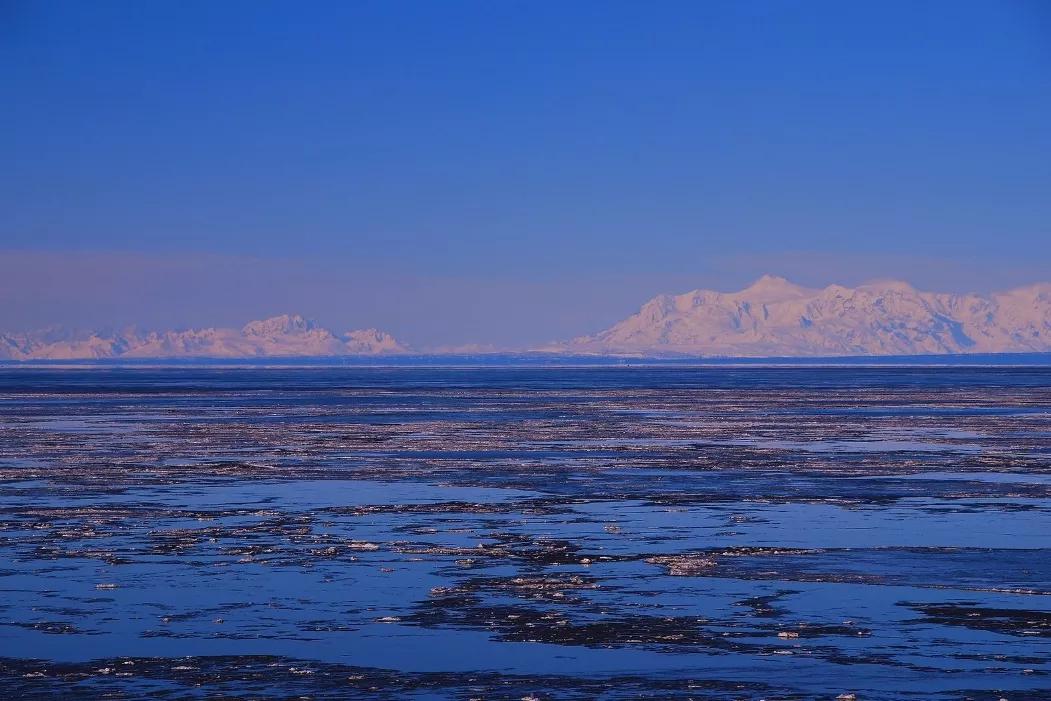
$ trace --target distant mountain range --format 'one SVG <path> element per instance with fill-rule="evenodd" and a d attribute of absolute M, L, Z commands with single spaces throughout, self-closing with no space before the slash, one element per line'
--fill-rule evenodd
<path fill-rule="evenodd" d="M 933 354 L 1051 352 L 1051 284 L 1039 284 L 990 295 L 921 292 L 901 281 L 873 283 L 854 288 L 832 285 L 822 289 L 807 289 L 779 277 L 767 275 L 742 291 L 732 293 L 698 290 L 676 296 L 660 295 L 643 305 L 639 312 L 603 331 L 544 348 L 548 352 L 626 355 L 661 355 L 761 357 L 917 355 Z"/>
<path fill-rule="evenodd" d="M 70 331 L 56 328 L 34 332 L 0 334 L 0 359 L 25 360 L 131 358 L 226 358 L 344 356 L 395 354 L 408 352 L 406 348 L 389 334 L 374 329 L 354 330 L 337 334 L 298 315 L 283 315 L 248 323 L 240 329 L 222 328 L 204 328 L 179 331 L 143 332 L 132 329 L 114 333 Z"/>
<path fill-rule="evenodd" d="M 872 283 L 853 288 L 831 285 L 822 289 L 805 288 L 769 274 L 740 292 L 727 293 L 699 290 L 679 295 L 658 295 L 636 313 L 602 332 L 526 351 L 545 354 L 669 357 L 802 357 L 1025 353 L 1051 353 L 1051 284 L 1039 284 L 990 295 L 922 292 L 901 281 Z M 411 349 L 387 333 L 373 329 L 334 332 L 298 315 L 284 315 L 248 323 L 240 329 L 214 328 L 168 331 L 74 332 L 56 328 L 34 332 L 0 334 L 0 359 L 15 360 L 154 358 L 242 358 L 368 356 L 409 354 Z M 498 353 L 493 347 L 471 345 L 433 349 L 431 355 Z"/>

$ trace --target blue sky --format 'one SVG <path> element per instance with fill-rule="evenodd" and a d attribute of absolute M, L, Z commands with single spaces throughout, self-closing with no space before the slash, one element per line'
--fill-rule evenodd
<path fill-rule="evenodd" d="M 300 311 L 337 326 L 381 325 L 417 343 L 529 343 L 593 330 L 632 311 L 650 295 L 700 287 L 733 288 L 765 272 L 784 273 L 806 284 L 855 283 L 871 277 L 905 277 L 918 286 L 982 290 L 1046 279 L 1051 257 L 1051 6 L 1038 0 L 986 2 L 148 2 L 21 2 L 0 2 L 0 270 L 18 274 L 0 285 L 0 326 L 227 323 L 270 312 Z"/>

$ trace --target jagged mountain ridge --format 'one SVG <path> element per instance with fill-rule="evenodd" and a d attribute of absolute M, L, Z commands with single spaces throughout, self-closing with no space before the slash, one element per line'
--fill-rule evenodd
<path fill-rule="evenodd" d="M 631 316 L 601 332 L 536 350 L 575 354 L 719 357 L 782 357 L 912 355 L 975 353 L 1051 353 L 1051 284 L 1042 283 L 990 295 L 922 292 L 901 281 L 878 282 L 851 288 L 833 284 L 822 289 L 805 288 L 769 274 L 738 293 L 697 290 L 679 295 L 658 295 Z M 299 315 L 288 314 L 250 322 L 241 328 L 211 328 L 166 331 L 72 332 L 59 327 L 24 333 L 0 333 L 0 359 L 15 360 L 55 359 L 312 357 L 401 354 L 411 351 L 389 334 L 372 328 L 337 334 Z M 437 348 L 434 353 L 456 352 Z"/>
<path fill-rule="evenodd" d="M 933 354 L 1051 352 L 1051 284 L 1038 284 L 990 295 L 922 292 L 901 281 L 878 282 L 851 288 L 833 284 L 823 289 L 806 289 L 780 277 L 766 275 L 744 290 L 732 293 L 698 290 L 679 295 L 659 295 L 642 306 L 639 312 L 601 332 L 543 349 L 570 353 L 754 357 L 920 355 Z"/>
<path fill-rule="evenodd" d="M 406 347 L 389 334 L 375 329 L 354 330 L 337 334 L 299 315 L 287 314 L 250 322 L 240 329 L 214 327 L 174 331 L 148 332 L 130 329 L 119 332 L 75 332 L 54 328 L 34 332 L 0 334 L 0 359 L 23 360 L 128 358 L 219 358 L 294 357 L 397 354 L 408 352 Z"/>

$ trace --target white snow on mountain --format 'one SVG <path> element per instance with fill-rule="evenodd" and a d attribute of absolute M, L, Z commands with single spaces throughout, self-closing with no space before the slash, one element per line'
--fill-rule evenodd
<path fill-rule="evenodd" d="M 675 296 L 661 295 L 644 304 L 639 312 L 601 332 L 541 349 L 556 352 L 602 354 L 766 357 L 1038 352 L 1051 352 L 1051 284 L 1039 284 L 989 295 L 922 292 L 901 281 L 885 281 L 849 288 L 833 284 L 823 289 L 803 288 L 780 277 L 766 275 L 744 290 L 732 293 L 698 290 Z"/>
<path fill-rule="evenodd" d="M 220 328 L 205 328 L 176 331 L 144 332 L 132 329 L 114 333 L 92 332 L 72 332 L 54 328 L 36 332 L 0 334 L 0 359 L 29 360 L 40 359 L 159 358 L 218 358 L 295 357 L 398 354 L 409 352 L 406 347 L 389 334 L 375 329 L 353 330 L 338 335 L 299 315 L 282 315 L 248 323 L 242 329 Z"/>

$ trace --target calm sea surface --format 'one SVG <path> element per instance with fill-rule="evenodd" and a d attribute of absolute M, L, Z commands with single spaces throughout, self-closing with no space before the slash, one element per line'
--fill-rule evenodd
<path fill-rule="evenodd" d="M 1051 699 L 1051 367 L 729 367 L 457 368 L 0 368 L 0 698 L 128 698 L 653 699 L 961 699 Z"/>

